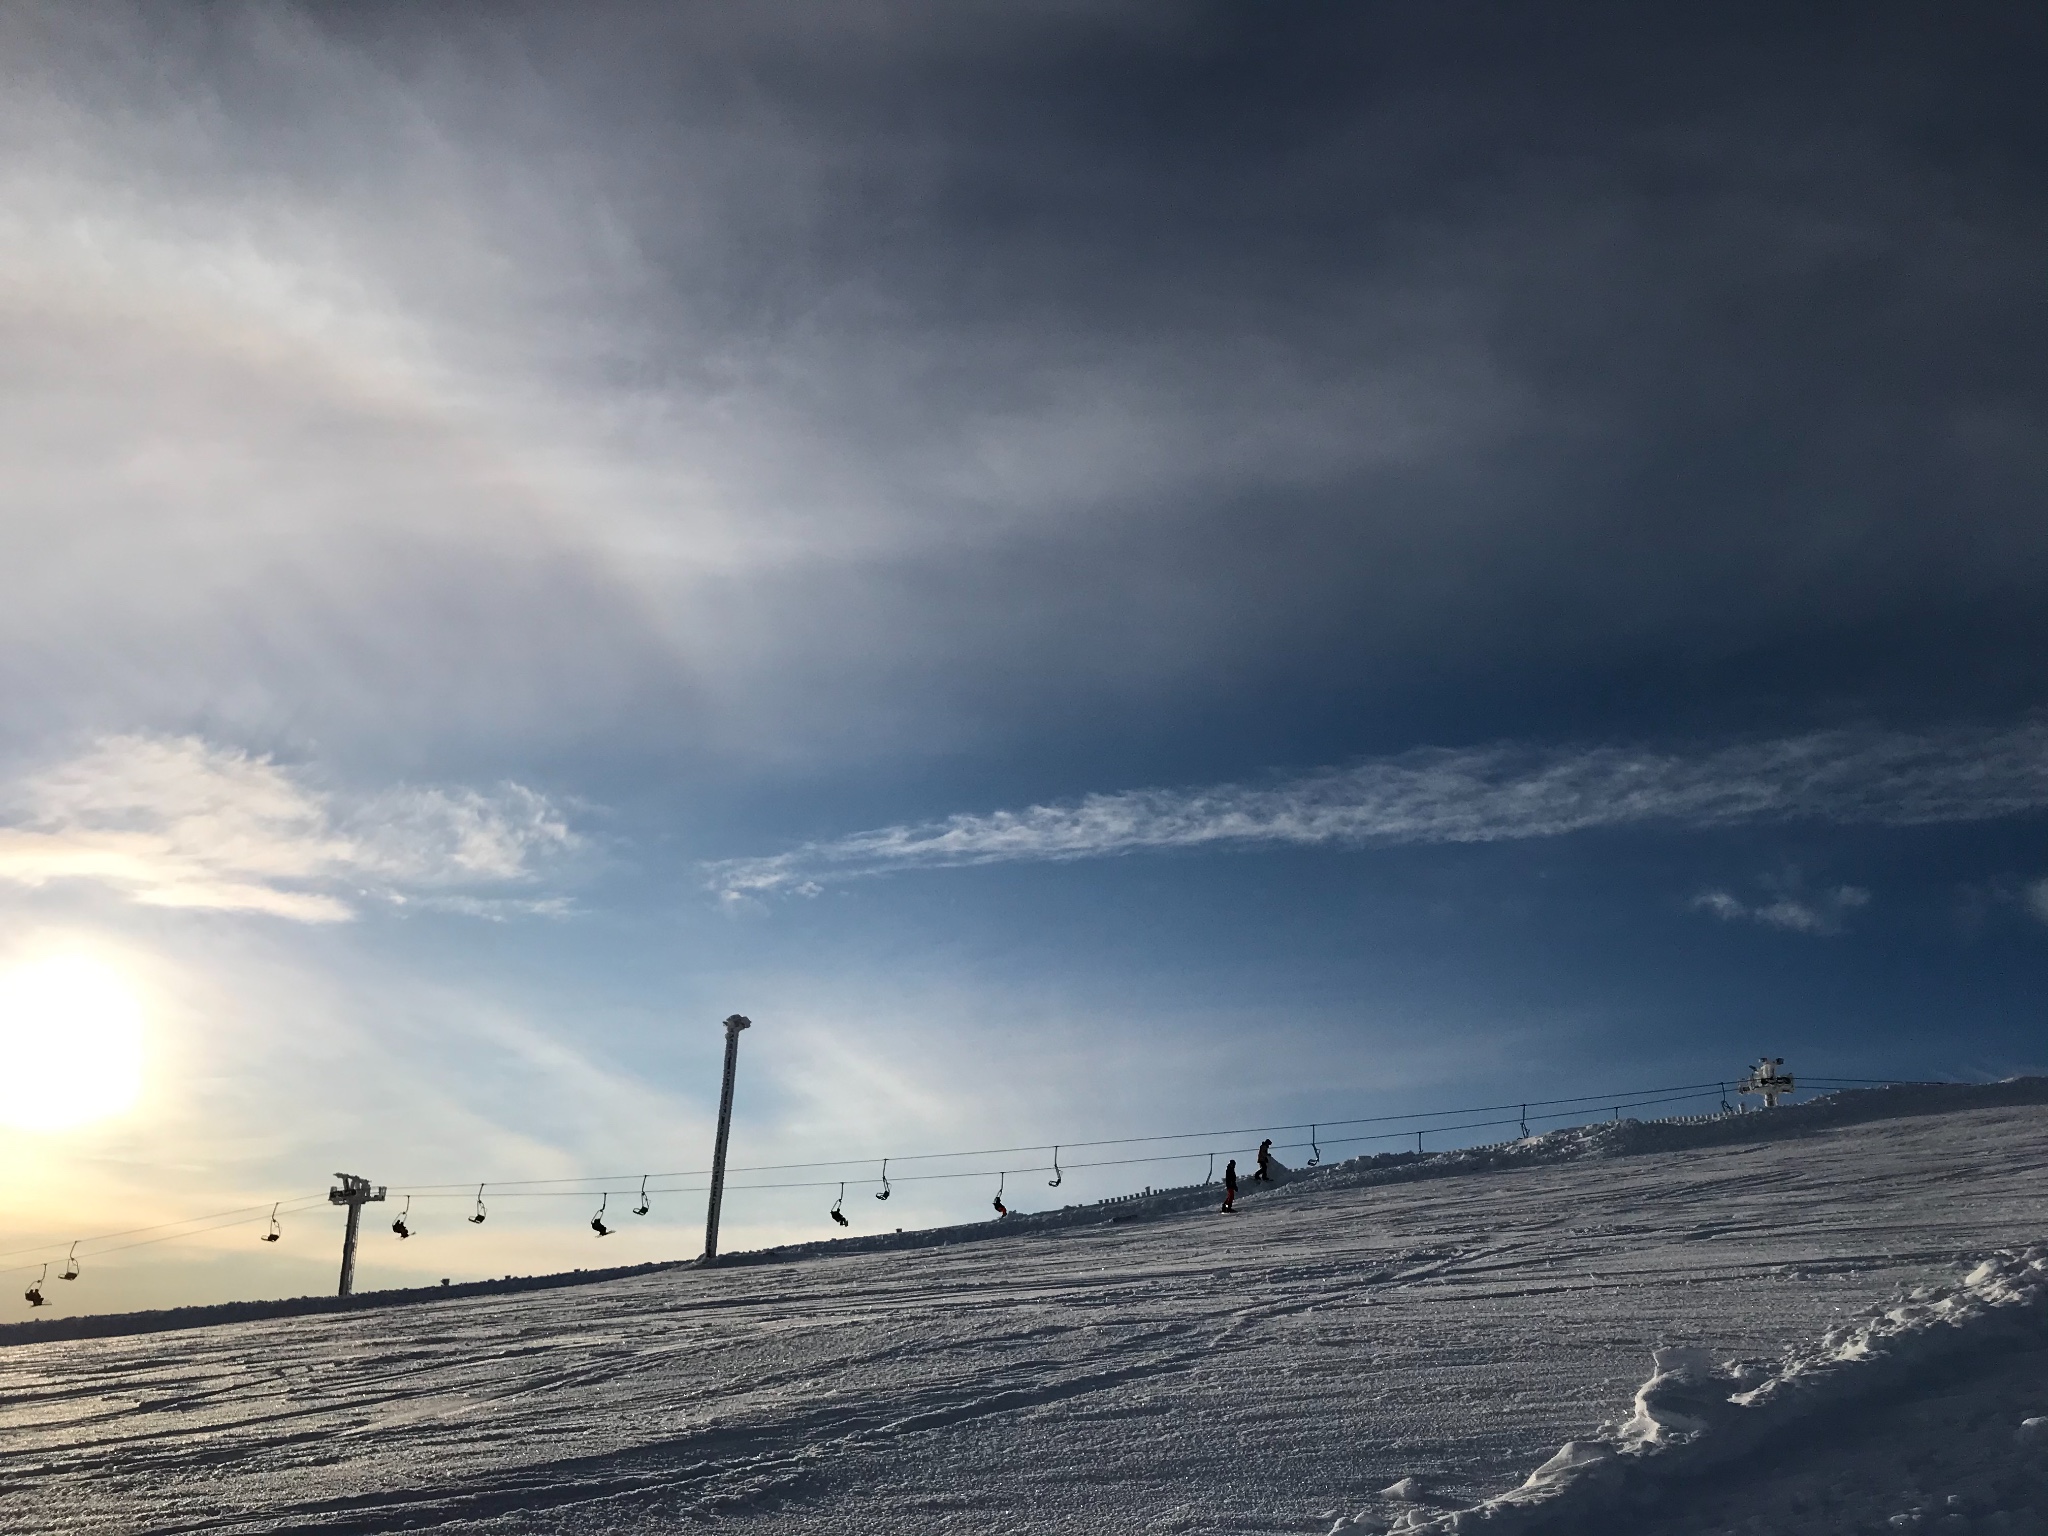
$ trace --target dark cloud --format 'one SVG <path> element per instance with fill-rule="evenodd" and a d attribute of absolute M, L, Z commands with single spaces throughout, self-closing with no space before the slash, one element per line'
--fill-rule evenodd
<path fill-rule="evenodd" d="M 405 367 L 432 464 L 389 447 L 389 398 L 325 400 L 296 449 L 272 433 L 262 455 L 280 483 L 330 474 L 343 495 L 269 520 L 205 514 L 271 556 L 208 592 L 209 623 L 253 629 L 276 662 L 263 685 L 317 721 L 365 696 L 531 739 L 560 699 L 601 697 L 628 745 L 834 766 L 985 746 L 1058 756 L 1077 721 L 1102 745 L 1073 771 L 1113 783 L 1454 739 L 1717 722 L 1998 715 L 2039 702 L 2019 655 L 2040 642 L 2043 525 L 2040 23 L 2015 9 L 1848 8 L 1679 18 L 1632 9 L 1093 7 L 597 7 L 455 13 L 391 7 L 28 14 L 12 23 L 32 96 L 9 130 L 55 207 L 128 220 L 139 249 L 175 234 L 197 270 L 235 247 L 276 282 L 306 347 L 334 346 L 336 311 L 377 332 L 343 342 Z M 92 417 L 78 451 L 123 450 L 176 414 L 177 357 L 120 412 Z M 260 378 L 179 431 L 226 441 L 277 388 Z M 1116 765 L 1118 752 L 1186 755 L 1190 737 L 1256 742 L 1207 762 Z M 148 653 L 185 620 L 124 620 Z M 278 602 L 309 568 L 332 603 Z M 430 483 L 433 515 L 383 515 Z"/>

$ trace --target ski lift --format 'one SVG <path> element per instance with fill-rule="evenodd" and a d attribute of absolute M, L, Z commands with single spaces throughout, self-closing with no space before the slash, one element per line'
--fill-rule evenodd
<path fill-rule="evenodd" d="M 649 1176 L 644 1175 L 638 1204 L 631 1213 L 637 1216 L 644 1216 L 650 1212 L 651 1208 L 648 1195 L 647 1185 Z"/>
<path fill-rule="evenodd" d="M 1214 1154 L 1212 1150 L 1208 1155 L 1209 1161 L 1208 1166 L 1208 1170 L 1205 1176 L 1204 1183 L 1206 1185 L 1214 1182 Z"/>
<path fill-rule="evenodd" d="M 1048 1182 L 1048 1187 L 1053 1188 L 1060 1187 L 1063 1182 L 1063 1173 L 1059 1164 L 1059 1149 L 1056 1144 L 1053 1149 L 1054 1178 Z"/>
<path fill-rule="evenodd" d="M 1766 1108 L 1776 1108 L 1780 1098 L 1795 1092 L 1795 1079 L 1784 1071 L 1784 1058 L 1762 1057 L 1737 1086 L 1738 1096 L 1761 1096 Z"/>
<path fill-rule="evenodd" d="M 475 1201 L 475 1211 L 467 1220 L 472 1224 L 481 1224 L 487 1219 L 487 1210 L 483 1197 L 484 1184 L 480 1183 Z"/>
<path fill-rule="evenodd" d="M 1727 1093 L 1729 1093 L 1725 1082 L 1718 1085 L 1720 1089 L 1720 1113 L 1729 1114 L 1734 1112 L 1728 1101 Z"/>
<path fill-rule="evenodd" d="M 48 1304 L 42 1292 L 42 1287 L 47 1278 L 48 1264 L 42 1265 L 42 1272 L 37 1281 L 31 1284 L 24 1292 L 25 1299 L 31 1307 L 41 1307 Z"/>
<path fill-rule="evenodd" d="M 999 1189 L 992 1202 L 993 1207 L 999 1219 L 1007 1216 L 1008 1210 L 1002 1198 L 1006 1176 L 1006 1172 L 999 1172 Z"/>
<path fill-rule="evenodd" d="M 409 1238 L 412 1234 L 408 1222 L 411 1194 L 406 1195 L 404 1208 L 392 1224 L 392 1231 L 402 1240 Z"/>
<path fill-rule="evenodd" d="M 829 1214 L 832 1220 L 837 1224 L 843 1227 L 849 1226 L 850 1222 L 842 1210 L 845 1184 L 842 1180 L 839 1189 L 839 1194 Z"/>
<path fill-rule="evenodd" d="M 875 1195 L 875 1199 L 885 1201 L 890 1198 L 891 1190 L 887 1175 L 887 1158 L 883 1158 L 881 1168 L 881 1182 L 883 1187 Z"/>
<path fill-rule="evenodd" d="M 602 1192 L 600 1208 L 593 1216 L 590 1223 L 591 1228 L 599 1238 L 610 1235 L 611 1230 L 603 1220 L 608 1200 L 608 1192 Z"/>
<path fill-rule="evenodd" d="M 79 1277 L 80 1271 L 76 1257 L 76 1248 L 79 1244 L 74 1240 L 67 1258 L 67 1266 L 59 1278 L 66 1281 L 74 1280 Z"/>
<path fill-rule="evenodd" d="M 1312 1122 L 1311 1131 L 1311 1142 L 1312 1154 L 1305 1166 L 1312 1167 L 1318 1166 L 1320 1162 L 1320 1150 L 1316 1140 L 1316 1127 Z"/>
<path fill-rule="evenodd" d="M 1519 1125 L 1519 1131 L 1521 1139 L 1528 1139 L 1530 1135 L 1526 1117 L 1527 1105 L 1523 1104 L 1521 1108 L 1521 1113 Z"/>
<path fill-rule="evenodd" d="M 274 1203 L 272 1212 L 269 1218 L 269 1228 L 262 1240 L 268 1243 L 274 1243 L 279 1241 L 281 1237 L 281 1230 L 277 1215 L 278 1203 Z"/>

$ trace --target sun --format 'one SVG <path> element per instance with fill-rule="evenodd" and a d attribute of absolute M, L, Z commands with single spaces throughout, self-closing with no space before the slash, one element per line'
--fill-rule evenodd
<path fill-rule="evenodd" d="M 16 964 L 0 971 L 0 1124 L 31 1130 L 60 1130 L 120 1115 L 132 1107 L 140 1094 L 143 1062 L 143 1009 L 134 991 L 117 970 L 86 955 L 69 954 Z"/>

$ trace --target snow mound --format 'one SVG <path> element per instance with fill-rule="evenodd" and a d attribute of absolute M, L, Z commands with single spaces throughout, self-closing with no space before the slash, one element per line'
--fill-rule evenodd
<path fill-rule="evenodd" d="M 1915 1377 L 1960 1355 L 2020 1343 L 2038 1346 L 2048 1334 L 2048 1248 L 1994 1252 L 1952 1284 L 1921 1287 L 1853 1323 L 1829 1331 L 1814 1345 L 1792 1350 L 1776 1363 L 1718 1361 L 1704 1349 L 1657 1349 L 1652 1376 L 1636 1391 L 1631 1416 L 1612 1422 L 1591 1439 L 1567 1442 L 1513 1491 L 1452 1511 L 1403 1510 L 1389 1528 L 1400 1533 L 1475 1532 L 1504 1536 L 1555 1530 L 1582 1531 L 1605 1510 L 1642 1501 L 1651 1483 L 1688 1476 L 1750 1454 L 1799 1419 L 1909 1387 Z M 2030 1419 L 2019 1433 L 2040 1436 L 2048 1426 Z"/>

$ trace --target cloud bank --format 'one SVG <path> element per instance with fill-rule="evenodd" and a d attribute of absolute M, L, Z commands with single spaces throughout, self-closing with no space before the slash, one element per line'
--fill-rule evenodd
<path fill-rule="evenodd" d="M 0 880 L 31 888 L 62 881 L 98 882 L 143 905 L 261 913 L 302 922 L 341 922 L 355 915 L 350 896 L 431 903 L 481 913 L 491 905 L 474 890 L 530 882 L 547 859 L 572 847 L 576 837 L 546 797 L 511 782 L 488 794 L 470 788 L 397 788 L 351 802 L 313 787 L 299 773 L 261 756 L 192 737 L 127 736 L 104 737 L 78 757 L 23 778 L 5 792 L 6 824 L 0 826 Z"/>
<path fill-rule="evenodd" d="M 2048 724 L 2030 721 L 2015 727 L 1918 735 L 1833 730 L 1689 755 L 1616 747 L 1545 750 L 1511 743 L 1466 750 L 1424 749 L 1268 786 L 1230 784 L 1194 789 L 1143 789 L 1088 796 L 1074 804 L 1036 806 L 872 829 L 772 856 L 721 861 L 707 866 L 713 888 L 730 901 L 771 893 L 811 894 L 824 882 L 908 870 L 1026 861 L 1064 861 L 1170 848 L 1472 843 L 1559 836 L 1585 830 L 1659 825 L 1695 829 L 1792 820 L 1899 826 L 1981 821 L 2048 809 Z"/>

